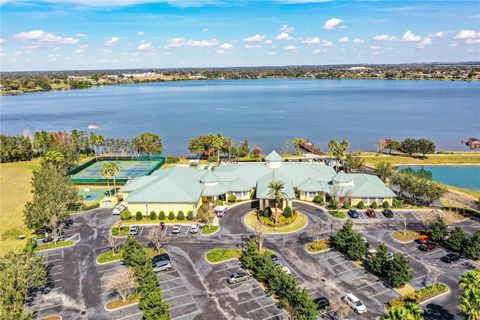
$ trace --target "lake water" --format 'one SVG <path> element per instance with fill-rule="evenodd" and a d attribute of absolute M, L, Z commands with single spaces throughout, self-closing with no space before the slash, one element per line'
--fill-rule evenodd
<path fill-rule="evenodd" d="M 400 166 L 399 169 L 410 168 L 416 171 L 421 170 L 426 170 L 431 172 L 433 180 L 442 183 L 463 188 L 471 189 L 476 190 L 480 190 L 480 166 Z"/>
<path fill-rule="evenodd" d="M 188 154 L 187 148 L 188 140 L 198 134 L 219 132 L 239 140 L 247 137 L 251 145 L 258 144 L 265 153 L 273 149 L 281 150 L 287 139 L 303 136 L 320 145 L 323 149 L 331 138 L 350 140 L 352 150 L 374 150 L 376 141 L 380 138 L 426 137 L 432 139 L 440 149 L 466 150 L 459 142 L 469 137 L 480 135 L 480 82 L 418 81 L 283 79 L 261 79 L 263 80 L 193 81 L 167 82 L 97 87 L 85 90 L 55 91 L 0 97 L 0 132 L 7 134 L 20 134 L 26 127 L 30 130 L 57 130 L 86 129 L 88 125 L 94 123 L 100 127 L 95 132 L 117 137 L 132 137 L 146 130 L 162 136 L 166 154 Z"/>

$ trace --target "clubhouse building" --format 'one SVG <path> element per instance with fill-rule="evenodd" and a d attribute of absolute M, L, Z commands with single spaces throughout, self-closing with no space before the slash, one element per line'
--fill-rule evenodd
<path fill-rule="evenodd" d="M 286 162 L 277 152 L 273 151 L 265 158 L 265 162 L 225 164 L 210 170 L 206 169 L 179 167 L 172 167 L 156 171 L 151 175 L 136 178 L 122 187 L 119 192 L 123 196 L 124 202 L 132 213 L 139 211 L 147 215 L 151 211 L 168 213 L 172 210 L 176 215 L 180 210 L 187 214 L 190 210 L 195 215 L 202 204 L 209 201 L 226 200 L 232 194 L 239 200 L 258 199 L 260 203 L 260 209 L 273 205 L 273 201 L 269 193 L 269 184 L 273 181 L 283 181 L 285 197 L 280 207 L 291 206 L 291 201 L 297 198 L 310 201 L 319 194 L 325 201 L 331 198 L 342 199 L 354 205 L 361 201 L 366 205 L 376 202 L 379 206 L 385 201 L 392 205 L 392 200 L 396 195 L 376 175 L 362 174 L 348 174 L 342 171 L 336 173 L 332 167 L 320 163 L 300 162 Z"/>

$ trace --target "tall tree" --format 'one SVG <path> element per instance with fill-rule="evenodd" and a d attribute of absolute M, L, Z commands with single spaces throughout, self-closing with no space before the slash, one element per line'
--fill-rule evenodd
<path fill-rule="evenodd" d="M 112 196 L 110 187 L 109 186 L 109 180 L 113 177 L 110 163 L 108 162 L 104 162 L 100 170 L 100 173 L 106 181 L 107 182 L 108 192 L 109 196 Z"/>
<path fill-rule="evenodd" d="M 139 154 L 145 154 L 149 155 L 156 154 L 161 154 L 163 150 L 161 139 L 160 137 L 152 133 L 145 132 L 136 137 L 133 142 L 136 150 Z"/>
<path fill-rule="evenodd" d="M 27 202 L 24 211 L 25 216 L 24 221 L 29 228 L 39 232 L 52 232 L 53 237 L 56 238 L 58 230 L 69 216 L 69 212 L 74 210 L 78 204 L 79 199 L 76 187 L 71 182 L 70 178 L 63 168 L 59 168 L 48 162 L 43 162 L 41 166 L 38 170 L 34 171 L 31 184 L 33 197 L 31 201 Z"/>
<path fill-rule="evenodd" d="M 339 143 L 335 140 L 333 139 L 328 143 L 328 147 L 333 156 L 336 158 L 337 162 L 335 169 L 338 173 L 339 164 L 338 163 L 344 158 L 345 152 L 349 147 L 349 145 L 348 141 L 344 140 Z"/>
<path fill-rule="evenodd" d="M 349 173 L 360 173 L 363 171 L 365 164 L 365 160 L 361 157 L 359 153 L 348 153 L 345 158 L 344 165 L 344 170 Z"/>
<path fill-rule="evenodd" d="M 388 260 L 385 264 L 383 280 L 389 285 L 396 288 L 404 285 L 413 279 L 413 272 L 409 265 L 409 261 L 407 256 L 399 253 L 395 253 L 393 259 Z"/>
<path fill-rule="evenodd" d="M 29 320 L 34 318 L 31 312 L 25 312 L 25 306 L 27 293 L 30 288 L 44 286 L 47 280 L 47 276 L 44 264 L 44 258 L 40 257 L 33 253 L 21 252 L 10 252 L 0 259 L 0 319 L 10 319 Z"/>
<path fill-rule="evenodd" d="M 271 181 L 268 187 L 268 196 L 274 200 L 274 204 L 275 212 L 274 210 L 275 222 L 275 228 L 277 228 L 279 212 L 278 211 L 278 205 L 281 201 L 287 197 L 287 195 L 284 190 L 285 184 L 283 181 Z"/>
<path fill-rule="evenodd" d="M 142 318 L 145 320 L 170 320 L 169 307 L 168 303 L 162 300 L 163 296 L 162 292 L 160 288 L 157 288 L 145 294 L 144 298 L 140 299 L 139 307 L 142 311 Z"/>
<path fill-rule="evenodd" d="M 136 291 L 137 286 L 133 269 L 130 267 L 127 269 L 123 269 L 119 271 L 116 271 L 113 275 L 108 278 L 107 287 L 112 290 L 116 292 L 124 302 L 127 301 L 128 297 Z"/>
<path fill-rule="evenodd" d="M 462 275 L 459 282 L 459 286 L 463 289 L 463 293 L 460 299 L 460 310 L 465 316 L 467 320 L 475 320 L 480 319 L 480 268 L 475 270 L 469 271 Z"/>
<path fill-rule="evenodd" d="M 422 154 L 423 158 L 426 158 L 425 155 L 435 153 L 436 147 L 435 143 L 427 139 L 421 138 L 423 139 L 418 139 L 416 142 L 416 151 Z"/>
<path fill-rule="evenodd" d="M 304 138 L 297 138 L 299 137 L 291 139 L 294 146 L 296 154 L 300 154 L 301 146 L 301 144 L 305 142 L 307 140 Z"/>
<path fill-rule="evenodd" d="M 417 139 L 407 138 L 401 142 L 400 147 L 402 151 L 410 155 L 410 156 L 418 150 L 417 143 Z"/>

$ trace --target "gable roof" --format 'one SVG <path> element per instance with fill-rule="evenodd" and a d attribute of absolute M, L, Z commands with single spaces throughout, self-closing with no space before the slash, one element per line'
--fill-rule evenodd
<path fill-rule="evenodd" d="M 348 183 L 352 181 L 352 178 L 347 175 L 342 169 L 341 171 L 340 171 L 332 177 L 332 182 L 335 183 Z"/>
<path fill-rule="evenodd" d="M 354 187 L 351 193 L 351 197 L 396 197 L 396 194 L 381 181 L 378 177 L 374 175 L 364 174 L 348 174 L 354 181 Z"/>
<path fill-rule="evenodd" d="M 266 162 L 279 162 L 283 161 L 283 158 L 274 150 L 269 153 L 269 154 L 265 159 Z"/>
<path fill-rule="evenodd" d="M 256 193 L 256 197 L 260 199 L 274 199 L 269 194 L 269 186 L 272 181 L 282 181 L 284 184 L 284 192 L 287 198 L 291 199 L 295 199 L 295 194 L 293 186 L 291 180 L 274 169 L 265 175 L 260 178 L 257 183 Z"/>

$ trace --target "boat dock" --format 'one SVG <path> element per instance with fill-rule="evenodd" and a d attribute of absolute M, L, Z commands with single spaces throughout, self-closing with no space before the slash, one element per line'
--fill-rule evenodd
<path fill-rule="evenodd" d="M 308 140 L 303 140 L 299 145 L 301 148 L 313 154 L 320 155 L 324 155 L 324 152 L 321 151 L 319 147 L 318 147 L 313 143 Z"/>

